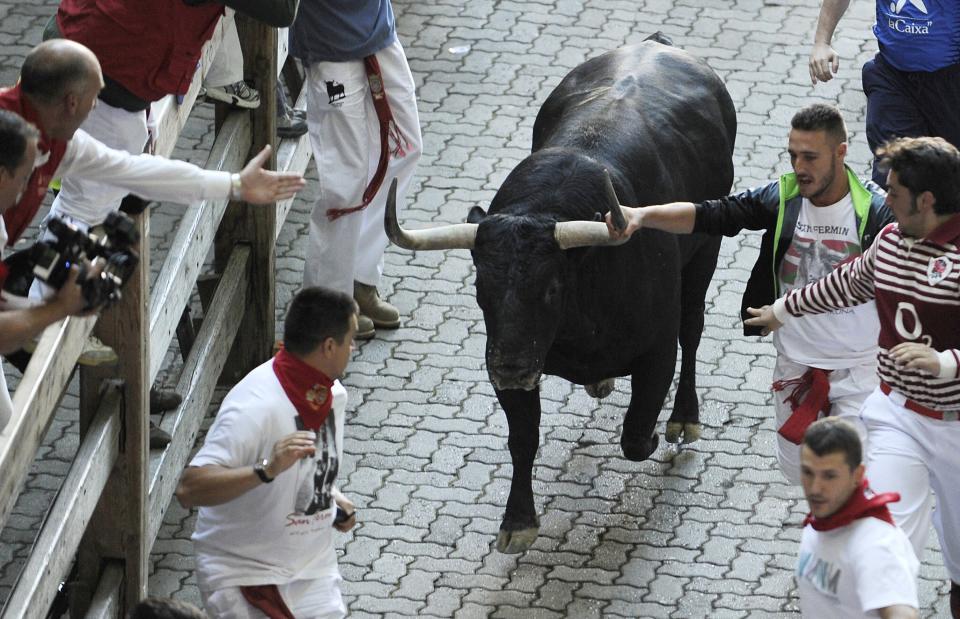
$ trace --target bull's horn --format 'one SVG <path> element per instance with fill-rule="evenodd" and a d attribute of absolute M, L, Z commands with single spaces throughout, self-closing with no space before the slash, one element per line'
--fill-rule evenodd
<path fill-rule="evenodd" d="M 474 249 L 478 225 L 469 223 L 448 225 L 434 228 L 415 230 L 405 230 L 399 224 L 396 214 L 396 192 L 397 182 L 395 178 L 391 183 L 389 190 L 384 221 L 385 231 L 391 242 L 405 249 L 414 250 Z"/>
<path fill-rule="evenodd" d="M 560 248 L 564 250 L 580 247 L 593 246 L 613 246 L 622 244 L 628 241 L 628 237 L 615 239 L 611 238 L 606 224 L 601 222 L 576 221 L 558 222 L 555 227 L 554 236 Z"/>
<path fill-rule="evenodd" d="M 626 230 L 627 224 L 622 212 L 619 201 L 614 188 L 608 171 L 604 168 L 605 191 L 611 216 L 611 223 L 616 230 L 621 231 Z"/>

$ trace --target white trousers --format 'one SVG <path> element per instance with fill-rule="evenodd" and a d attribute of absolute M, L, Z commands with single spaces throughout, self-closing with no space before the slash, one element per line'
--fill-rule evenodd
<path fill-rule="evenodd" d="M 870 437 L 870 448 L 867 459 L 866 474 L 872 488 L 878 492 L 894 491 L 901 493 L 901 500 L 888 506 L 895 520 L 908 536 L 918 557 L 922 558 L 932 517 L 940 541 L 944 563 L 952 580 L 960 584 L 960 421 L 942 421 L 926 417 L 904 407 L 905 398 L 895 391 L 886 396 L 878 387 L 864 402 L 861 416 Z M 936 509 L 932 510 L 931 489 L 936 497 Z"/>
<path fill-rule="evenodd" d="M 223 22 L 225 26 L 223 38 L 219 47 L 203 80 L 203 86 L 208 87 L 226 86 L 243 80 L 243 54 L 234 20 L 230 18 L 234 9 L 227 8 Z"/>
<path fill-rule="evenodd" d="M 405 140 L 403 157 L 391 156 L 383 183 L 371 203 L 363 210 L 330 221 L 327 216 L 328 209 L 349 208 L 361 204 L 364 190 L 376 171 L 380 150 L 380 127 L 371 97 L 363 61 L 315 63 L 307 67 L 306 75 L 308 127 L 319 179 L 308 235 L 303 281 L 304 287 L 321 285 L 352 295 L 354 280 L 369 285 L 378 286 L 383 266 L 383 255 L 388 243 L 384 230 L 384 215 L 387 195 L 392 178 L 398 182 L 397 200 L 400 204 L 411 183 L 422 149 L 422 144 L 413 78 L 400 43 L 396 42 L 376 54 L 381 70 L 388 102 L 397 125 Z"/>
<path fill-rule="evenodd" d="M 861 406 L 864 401 L 877 386 L 876 361 L 842 369 L 833 370 L 829 375 L 830 386 L 828 399 L 831 404 L 831 416 L 842 417 L 851 422 L 857 429 L 864 447 L 864 454 L 867 453 L 867 432 L 859 417 Z M 777 455 L 782 473 L 791 484 L 800 485 L 800 445 L 793 444 L 777 433 Z M 810 368 L 787 359 L 782 355 L 778 355 L 773 373 L 773 381 L 795 379 L 801 376 Z M 791 404 L 785 400 L 791 394 L 789 386 L 786 390 L 773 392 L 776 418 L 776 428 L 779 430 L 792 414 Z"/>
<path fill-rule="evenodd" d="M 123 189 L 94 181 L 63 177 L 60 191 L 53 202 L 48 217 L 67 215 L 90 226 L 100 225 L 111 212 L 117 211 L 121 201 L 129 192 Z M 146 111 L 130 112 L 98 101 L 88 117 L 81 126 L 83 130 L 107 146 L 136 155 L 143 153 L 148 137 Z"/>
<path fill-rule="evenodd" d="M 339 576 L 331 576 L 319 579 L 295 581 L 284 585 L 278 585 L 279 591 L 286 605 L 297 619 L 340 619 L 346 616 L 346 608 L 342 599 L 340 584 L 343 579 Z M 206 612 L 212 619 L 269 619 L 263 612 L 249 604 L 243 596 L 239 587 L 229 587 L 209 592 L 200 591 Z"/>

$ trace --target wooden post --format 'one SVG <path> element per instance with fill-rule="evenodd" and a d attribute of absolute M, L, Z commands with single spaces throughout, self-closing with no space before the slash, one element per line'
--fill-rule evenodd
<path fill-rule="evenodd" d="M 89 584 L 96 585 L 104 559 L 122 560 L 124 569 L 122 606 L 125 614 L 147 593 L 148 563 L 152 540 L 147 538 L 147 476 L 149 464 L 148 430 L 149 416 L 149 322 L 147 314 L 149 291 L 149 211 L 134 218 L 140 237 L 139 247 L 140 261 L 134 273 L 123 288 L 121 302 L 105 312 L 98 323 L 100 338 L 117 352 L 120 360 L 113 373 L 122 380 L 123 405 L 120 456 L 91 521 L 79 552 L 81 584 L 76 599 L 72 600 L 74 617 L 85 613 L 93 591 Z M 89 401 L 96 379 L 91 376 L 82 382 L 86 390 L 84 399 Z"/>
<path fill-rule="evenodd" d="M 261 205 L 253 206 L 243 203 L 232 203 L 225 214 L 216 239 L 215 253 L 218 272 L 222 272 L 234 246 L 241 242 L 249 243 L 251 250 L 249 286 L 247 297 L 247 310 L 240 328 L 241 336 L 235 343 L 230 362 L 224 372 L 223 381 L 236 382 L 247 372 L 270 357 L 275 339 L 275 232 L 277 213 L 276 205 Z M 244 55 L 245 73 L 260 93 L 260 106 L 252 112 L 253 135 L 250 156 L 259 152 L 264 145 L 270 144 L 275 148 L 268 164 L 269 169 L 276 169 L 276 123 L 277 37 L 275 29 L 237 13 L 235 17 Z"/>

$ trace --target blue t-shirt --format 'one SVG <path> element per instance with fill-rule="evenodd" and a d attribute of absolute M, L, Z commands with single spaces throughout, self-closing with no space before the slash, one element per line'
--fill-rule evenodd
<path fill-rule="evenodd" d="M 956 0 L 876 0 L 876 21 L 873 30 L 878 41 L 882 58 L 896 69 L 909 72 L 922 71 L 928 72 L 937 70 L 960 62 L 960 2 Z"/>
<path fill-rule="evenodd" d="M 396 37 L 394 15 L 390 0 L 300 0 L 297 16 L 290 30 L 290 53 L 307 64 L 329 61 L 338 62 L 357 60 L 373 54 L 393 43 Z"/>

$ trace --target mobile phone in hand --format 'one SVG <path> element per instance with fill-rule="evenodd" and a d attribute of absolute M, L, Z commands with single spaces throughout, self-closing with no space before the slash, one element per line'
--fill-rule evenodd
<path fill-rule="evenodd" d="M 350 519 L 354 515 L 352 512 L 348 513 L 343 509 L 339 506 L 337 506 L 336 513 L 334 520 L 334 524 L 339 524 L 344 522 Z"/>

